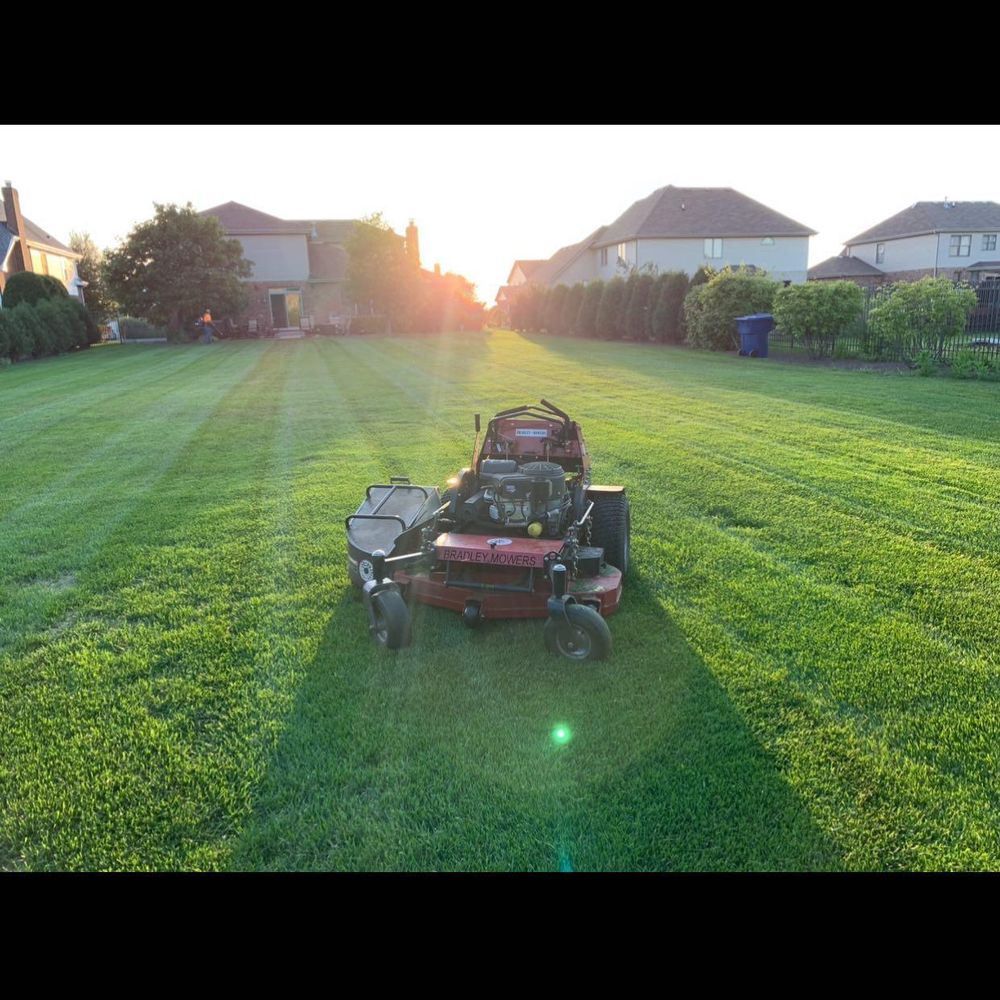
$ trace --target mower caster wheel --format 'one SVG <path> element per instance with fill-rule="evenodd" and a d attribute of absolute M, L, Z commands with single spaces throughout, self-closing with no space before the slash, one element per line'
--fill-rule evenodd
<path fill-rule="evenodd" d="M 377 645 L 386 649 L 399 649 L 409 645 L 411 638 L 411 626 L 410 613 L 402 595 L 396 590 L 385 590 L 375 593 L 368 603 L 369 631 Z"/>
<path fill-rule="evenodd" d="M 468 601 L 465 605 L 462 614 L 462 621 L 465 626 L 471 629 L 477 628 L 482 623 L 481 607 L 480 603 L 476 601 Z"/>
<path fill-rule="evenodd" d="M 576 603 L 565 605 L 566 619 L 551 617 L 546 621 L 544 632 L 546 647 L 551 652 L 577 662 L 594 661 L 606 658 L 612 650 L 612 638 L 609 627 L 603 617 L 595 609 Z"/>

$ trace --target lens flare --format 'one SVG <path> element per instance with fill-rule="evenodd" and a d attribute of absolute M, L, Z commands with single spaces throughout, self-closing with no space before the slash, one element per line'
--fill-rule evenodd
<path fill-rule="evenodd" d="M 572 732 L 568 726 L 564 724 L 560 724 L 553 728 L 551 735 L 552 742 L 557 746 L 564 746 L 570 742 L 572 738 Z"/>

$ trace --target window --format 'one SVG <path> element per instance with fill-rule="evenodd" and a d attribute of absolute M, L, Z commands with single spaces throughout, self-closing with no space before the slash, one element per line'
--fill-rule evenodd
<path fill-rule="evenodd" d="M 993 251 L 996 250 L 997 240 L 997 234 L 983 234 L 982 239 L 982 244 L 981 249 Z"/>
<path fill-rule="evenodd" d="M 608 248 L 604 246 L 601 250 L 600 262 L 602 267 L 607 266 L 608 262 Z"/>
<path fill-rule="evenodd" d="M 712 259 L 723 257 L 723 243 L 722 239 L 706 238 L 704 242 L 704 257 Z"/>
<path fill-rule="evenodd" d="M 618 261 L 622 263 L 627 263 L 626 250 L 626 243 L 619 243 L 617 249 Z"/>
<path fill-rule="evenodd" d="M 949 256 L 954 257 L 966 257 L 970 256 L 971 244 L 972 237 L 969 233 L 968 235 L 951 235 L 950 239 Z"/>
<path fill-rule="evenodd" d="M 761 239 L 760 244 L 762 246 L 774 246 L 775 242 L 774 238 L 770 237 L 765 237 Z"/>
<path fill-rule="evenodd" d="M 876 243 L 876 253 L 875 260 L 876 264 L 880 264 L 884 262 L 885 256 L 885 243 Z"/>

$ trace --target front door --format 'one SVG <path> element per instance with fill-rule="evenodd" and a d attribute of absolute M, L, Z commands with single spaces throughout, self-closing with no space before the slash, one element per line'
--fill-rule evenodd
<path fill-rule="evenodd" d="M 285 296 L 285 305 L 287 317 L 287 325 L 290 327 L 299 327 L 301 318 L 301 296 L 299 292 L 287 292 Z"/>

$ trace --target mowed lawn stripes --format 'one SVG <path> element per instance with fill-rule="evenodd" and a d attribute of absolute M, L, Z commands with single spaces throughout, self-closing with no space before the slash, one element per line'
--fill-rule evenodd
<path fill-rule="evenodd" d="M 0 477 L 0 744 L 0 869 L 558 869 L 719 870 L 997 868 L 998 740 L 998 427 L 997 386 L 776 364 L 638 345 L 580 342 L 497 332 L 435 337 L 115 348 L 13 368 L 0 376 L 0 430 L 12 430 Z M 633 497 L 633 573 L 613 627 L 614 658 L 586 671 L 546 656 L 539 622 L 491 623 L 471 634 L 448 612 L 416 608 L 413 647 L 392 657 L 373 649 L 344 568 L 343 517 L 357 508 L 366 485 L 402 473 L 435 484 L 471 459 L 472 416 L 546 396 L 582 422 L 598 481 L 625 483 Z M 572 733 L 565 745 L 550 738 L 558 726 Z"/>

